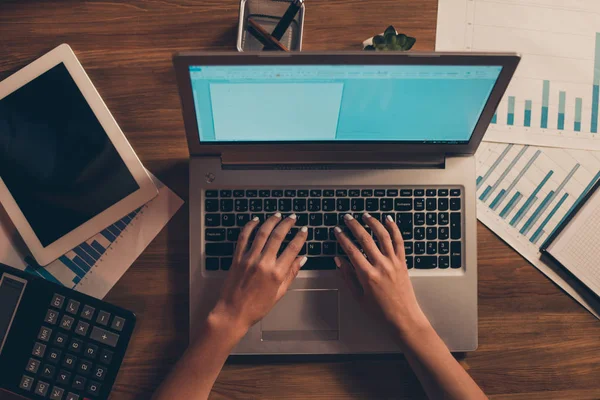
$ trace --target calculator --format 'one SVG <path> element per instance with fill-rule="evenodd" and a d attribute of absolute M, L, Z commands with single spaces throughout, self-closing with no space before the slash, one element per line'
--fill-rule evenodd
<path fill-rule="evenodd" d="M 4 265 L 0 263 L 0 388 L 31 399 L 71 400 L 96 399 L 107 399 L 113 386 L 135 326 L 136 318 L 133 313 L 105 302 Z"/>

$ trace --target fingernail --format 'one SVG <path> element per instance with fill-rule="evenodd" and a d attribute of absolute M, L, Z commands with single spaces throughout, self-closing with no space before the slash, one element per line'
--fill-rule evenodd
<path fill-rule="evenodd" d="M 301 228 L 301 232 L 302 232 L 306 233 L 308 230 L 309 229 L 305 226 Z"/>
<path fill-rule="evenodd" d="M 334 229 L 335 232 L 337 233 L 341 233 L 342 231 L 337 225 Z"/>
<path fill-rule="evenodd" d="M 390 215 L 387 215 L 386 218 L 387 220 L 393 223 L 394 221 Z"/>
<path fill-rule="evenodd" d="M 334 261 L 338 269 L 339 268 L 341 267 L 341 259 L 340 261 L 339 257 L 334 257 Z"/>
<path fill-rule="evenodd" d="M 287 217 L 294 220 L 298 219 L 297 218 L 296 214 L 292 214 Z"/>
<path fill-rule="evenodd" d="M 305 255 L 301 260 L 300 263 L 300 265 L 301 267 L 305 265 L 308 259 Z"/>
<path fill-rule="evenodd" d="M 370 214 L 365 212 L 363 215 L 363 219 L 367 219 L 372 217 L 371 216 Z"/>
<path fill-rule="evenodd" d="M 275 217 L 280 218 L 282 217 L 282 214 L 279 212 L 278 212 L 274 214 Z"/>
<path fill-rule="evenodd" d="M 259 221 L 259 217 L 255 216 L 251 219 L 256 222 Z"/>
<path fill-rule="evenodd" d="M 354 219 L 352 215 L 348 213 L 349 214 L 345 214 L 344 217 L 345 220 L 349 221 Z"/>

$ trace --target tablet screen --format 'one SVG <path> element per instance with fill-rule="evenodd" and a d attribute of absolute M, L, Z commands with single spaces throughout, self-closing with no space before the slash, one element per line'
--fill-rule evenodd
<path fill-rule="evenodd" d="M 65 66 L 61 63 L 14 92 L 0 100 L 0 175 L 43 246 L 46 247 L 139 189 L 138 184 L 126 166 Z"/>

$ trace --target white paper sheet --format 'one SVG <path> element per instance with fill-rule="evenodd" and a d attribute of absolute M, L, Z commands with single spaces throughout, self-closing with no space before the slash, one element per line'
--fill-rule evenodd
<path fill-rule="evenodd" d="M 25 245 L 20 238 L 13 225 L 5 214 L 0 213 L 0 262 L 36 275 L 97 298 L 102 299 L 122 276 L 173 216 L 183 203 L 179 197 L 155 177 L 151 175 L 159 191 L 159 195 L 148 203 L 45 267 L 38 266 L 30 256 Z"/>

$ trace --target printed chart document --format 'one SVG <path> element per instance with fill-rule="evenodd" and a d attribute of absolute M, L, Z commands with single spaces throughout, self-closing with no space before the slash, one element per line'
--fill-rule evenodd
<path fill-rule="evenodd" d="M 163 228 L 184 202 L 177 195 L 151 174 L 153 180 L 159 191 L 158 196 L 140 208 L 131 213 L 45 267 L 39 266 L 28 253 L 27 249 L 5 213 L 0 213 L 0 262 L 25 271 L 53 282 L 100 299 L 104 297 Z"/>
<path fill-rule="evenodd" d="M 439 0 L 436 50 L 489 52 L 505 51 L 521 53 L 522 60 L 483 140 L 490 141 L 593 150 L 600 150 L 599 114 L 600 94 L 600 0 Z"/>
<path fill-rule="evenodd" d="M 588 300 L 579 294 L 573 281 L 559 270 L 541 261 L 540 246 L 550 235 L 563 219 L 600 177 L 600 152 L 513 144 L 489 143 L 483 142 L 476 154 L 477 182 L 477 211 L 478 219 L 598 318 L 600 318 Z"/>

